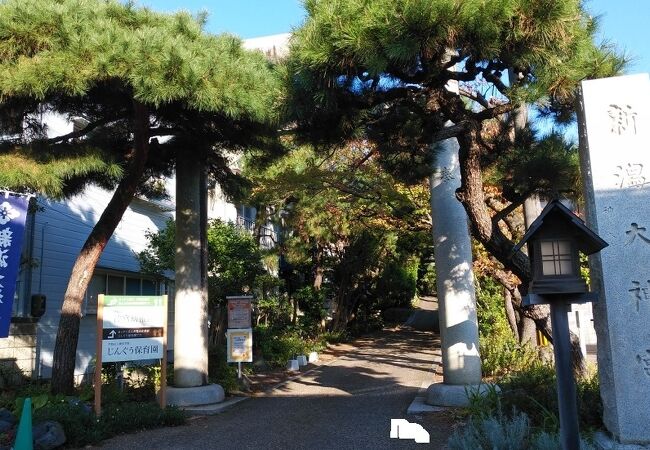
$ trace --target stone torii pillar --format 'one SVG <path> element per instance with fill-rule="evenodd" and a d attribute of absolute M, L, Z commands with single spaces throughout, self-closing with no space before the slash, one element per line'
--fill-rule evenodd
<path fill-rule="evenodd" d="M 187 407 L 218 403 L 224 400 L 224 392 L 222 387 L 216 384 L 208 384 L 208 342 L 206 266 L 204 259 L 204 245 L 207 230 L 204 216 L 207 208 L 206 197 L 205 169 L 201 158 L 187 152 L 176 157 L 176 235 L 175 268 L 174 385 L 167 388 L 167 404 Z"/>
<path fill-rule="evenodd" d="M 467 404 L 466 386 L 478 391 L 481 381 L 481 364 L 479 352 L 479 341 L 470 234 L 468 220 L 465 210 L 454 194 L 460 186 L 460 169 L 458 159 L 459 145 L 454 137 L 437 144 L 436 155 L 433 173 L 430 180 L 434 246 L 442 353 L 443 383 L 432 384 L 427 391 L 427 403 L 442 406 L 461 406 Z"/>

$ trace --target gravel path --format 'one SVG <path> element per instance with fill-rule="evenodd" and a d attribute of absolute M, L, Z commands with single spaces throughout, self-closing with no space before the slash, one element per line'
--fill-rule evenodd
<path fill-rule="evenodd" d="M 130 435 L 123 435 L 104 442 L 101 448 L 108 449 L 351 449 L 425 448 L 443 449 L 455 423 L 451 412 L 406 416 L 406 410 L 424 381 L 432 381 L 432 362 L 439 359 L 439 341 L 433 333 L 406 328 L 389 329 L 355 342 L 351 350 L 328 364 L 315 369 L 265 395 L 254 397 L 239 403 L 223 413 L 216 416 L 193 418 L 187 426 L 153 430 Z M 420 424 L 430 433 L 431 445 L 416 444 L 412 441 L 389 439 L 390 418 L 403 418 Z"/>

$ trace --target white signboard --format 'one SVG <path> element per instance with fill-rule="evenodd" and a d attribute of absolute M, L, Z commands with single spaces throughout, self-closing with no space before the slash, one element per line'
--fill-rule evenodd
<path fill-rule="evenodd" d="M 111 362 L 159 359 L 163 358 L 166 313 L 165 302 L 163 296 L 103 296 L 102 351 L 101 362 Z"/>
<path fill-rule="evenodd" d="M 231 329 L 227 330 L 227 362 L 253 362 L 252 353 L 252 329 Z"/>

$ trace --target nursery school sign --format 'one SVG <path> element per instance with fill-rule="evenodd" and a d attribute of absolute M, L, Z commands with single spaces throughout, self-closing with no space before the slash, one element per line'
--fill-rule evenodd
<path fill-rule="evenodd" d="M 95 378 L 95 389 L 101 389 L 101 364 L 107 362 L 117 362 L 161 359 L 161 380 L 165 381 L 167 340 L 167 296 L 121 296 L 99 295 L 98 300 L 97 329 L 97 360 Z M 164 405 L 164 383 L 162 387 L 161 405 Z M 99 413 L 100 405 L 96 405 L 97 413 Z M 102 398 L 100 393 L 96 398 Z"/>
<path fill-rule="evenodd" d="M 162 296 L 103 296 L 102 333 L 102 347 L 101 352 L 102 362 L 134 361 L 152 359 L 162 359 L 166 324 L 166 299 Z"/>

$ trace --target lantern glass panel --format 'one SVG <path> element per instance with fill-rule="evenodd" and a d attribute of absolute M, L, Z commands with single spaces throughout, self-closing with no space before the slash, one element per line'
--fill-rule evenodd
<path fill-rule="evenodd" d="M 570 241 L 566 240 L 540 241 L 542 269 L 542 275 L 547 276 L 569 275 L 573 275 L 572 246 Z"/>

